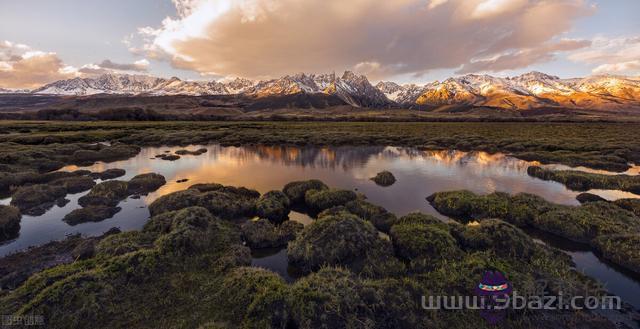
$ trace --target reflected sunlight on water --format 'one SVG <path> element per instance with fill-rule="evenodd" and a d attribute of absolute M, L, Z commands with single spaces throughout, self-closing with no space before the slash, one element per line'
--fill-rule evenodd
<path fill-rule="evenodd" d="M 536 194 L 552 202 L 569 205 L 579 205 L 575 198 L 580 193 L 569 190 L 562 184 L 530 177 L 527 173 L 528 166 L 540 164 L 521 160 L 502 154 L 490 154 L 483 152 L 431 151 L 394 147 L 296 147 L 260 146 L 232 147 L 192 145 L 187 149 L 207 148 L 208 152 L 198 156 L 185 155 L 175 162 L 156 159 L 156 155 L 175 151 L 185 147 L 147 147 L 131 159 L 109 163 L 99 163 L 86 167 L 68 166 L 62 169 L 68 171 L 83 169 L 102 171 L 112 168 L 126 169 L 126 175 L 117 179 L 128 180 L 137 174 L 153 172 L 164 175 L 168 183 L 156 191 L 139 199 L 128 199 L 120 203 L 122 210 L 112 218 L 96 223 L 87 223 L 71 226 L 62 221 L 63 217 L 78 206 L 77 201 L 84 193 L 66 196 L 71 201 L 63 207 L 55 206 L 41 217 L 23 216 L 19 237 L 0 246 L 0 256 L 34 245 L 38 245 L 76 233 L 98 236 L 112 227 L 120 227 L 123 231 L 141 228 L 149 217 L 147 206 L 159 197 L 199 183 L 215 183 L 252 188 L 262 193 L 275 189 L 281 189 L 286 183 L 297 180 L 319 179 L 333 187 L 355 190 L 366 195 L 370 202 L 382 206 L 400 216 L 415 210 L 445 218 L 434 210 L 424 198 L 435 192 L 464 189 L 483 194 L 499 191 L 513 194 L 523 192 Z M 288 278 L 291 270 L 286 263 L 286 251 L 274 250 L 268 254 L 254 256 L 254 265 L 272 268 Z M 611 275 L 606 264 L 598 263 L 597 257 L 587 251 L 589 261 L 582 264 L 579 255 L 573 255 L 578 268 L 589 269 L 601 280 L 625 278 L 622 274 Z M 398 180 L 391 187 L 380 187 L 369 179 L 382 170 L 390 170 Z M 593 190 L 589 191 L 610 200 L 619 198 L 640 197 L 627 192 Z M 292 212 L 289 218 L 308 224 L 313 220 L 305 214 Z M 605 277 L 598 277 L 597 273 L 610 273 Z M 3 199 L 0 203 L 7 204 L 11 199 Z"/>

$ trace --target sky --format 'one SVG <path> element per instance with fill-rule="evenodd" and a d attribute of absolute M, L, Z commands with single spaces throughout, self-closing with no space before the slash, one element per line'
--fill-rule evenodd
<path fill-rule="evenodd" d="M 468 73 L 511 76 L 535 70 L 565 78 L 602 74 L 640 75 L 640 1 L 635 0 L 325 0 L 20 0 L 0 0 L 0 88 L 34 88 L 56 80 L 92 76 L 110 72 L 173 77 L 189 80 L 216 80 L 240 76 L 253 79 L 268 79 L 296 73 L 326 73 L 350 70 L 367 75 L 372 82 L 383 80 L 420 84 Z"/>

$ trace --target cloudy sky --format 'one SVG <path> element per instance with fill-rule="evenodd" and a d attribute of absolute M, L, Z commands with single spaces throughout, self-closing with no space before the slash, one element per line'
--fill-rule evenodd
<path fill-rule="evenodd" d="M 423 83 L 469 72 L 508 76 L 536 70 L 564 77 L 574 77 L 595 74 L 640 75 L 640 1 L 634 0 L 267 0 L 0 0 L 0 88 L 33 88 L 58 79 L 89 76 L 107 72 L 135 73 L 187 79 L 218 79 L 237 76 L 262 79 L 300 72 L 315 73 L 350 70 L 365 74 L 373 81 L 384 80 Z"/>

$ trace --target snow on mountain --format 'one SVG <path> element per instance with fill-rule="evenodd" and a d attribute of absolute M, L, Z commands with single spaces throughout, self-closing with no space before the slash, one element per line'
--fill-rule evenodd
<path fill-rule="evenodd" d="M 126 94 L 137 95 L 141 94 L 160 95 L 219 95 L 234 94 L 244 90 L 254 82 L 248 80 L 239 78 L 225 83 L 214 81 L 185 81 L 175 77 L 168 79 L 159 78 L 141 75 L 113 74 L 104 74 L 96 77 L 86 78 L 77 78 L 57 81 L 32 91 L 32 93 L 43 94 L 74 95 L 113 94 Z"/>
<path fill-rule="evenodd" d="M 233 94 L 238 94 L 243 93 L 248 89 L 252 87 L 256 84 L 254 81 L 247 79 L 238 77 L 238 78 L 224 82 L 223 83 L 228 93 Z"/>
<path fill-rule="evenodd" d="M 402 85 L 392 82 L 380 82 L 373 87 L 366 76 L 347 71 L 341 76 L 330 74 L 307 74 L 301 73 L 258 82 L 241 78 L 218 81 L 185 81 L 175 77 L 166 79 L 141 75 L 107 74 L 89 78 L 78 78 L 56 81 L 30 92 L 37 94 L 78 95 L 108 94 L 151 95 L 219 95 L 242 94 L 253 97 L 282 96 L 302 93 L 332 95 L 351 105 L 361 107 L 386 107 L 394 103 L 404 107 L 419 106 L 429 106 L 433 107 L 455 105 L 483 106 L 518 110 L 545 107 L 555 107 L 597 109 L 611 109 L 640 108 L 640 78 L 619 76 L 594 76 L 583 78 L 565 79 L 537 72 L 532 72 L 513 77 L 504 78 L 487 75 L 470 74 L 434 82 L 421 86 L 410 84 Z M 26 93 L 30 91 L 0 88 L 0 93 Z"/>
<path fill-rule="evenodd" d="M 516 77 L 502 78 L 485 75 L 471 74 L 448 79 L 442 82 L 435 82 L 422 87 L 412 86 L 410 95 L 396 96 L 396 102 L 406 105 L 423 105 L 432 106 L 455 105 L 464 105 L 485 106 L 518 110 L 545 107 L 557 107 L 595 109 L 613 109 L 633 107 L 640 107 L 640 83 L 637 79 L 615 76 L 596 76 L 574 79 L 565 79 L 537 72 L 531 72 Z M 406 93 L 409 89 L 403 86 L 403 90 L 398 94 Z"/>
<path fill-rule="evenodd" d="M 0 94 L 21 94 L 30 93 L 30 90 L 26 89 L 10 89 L 0 88 Z"/>
<path fill-rule="evenodd" d="M 348 104 L 359 107 L 376 107 L 389 105 L 390 102 L 382 92 L 370 84 L 368 80 L 365 76 L 346 71 L 342 77 L 338 77 L 334 74 L 326 74 L 318 75 L 301 73 L 291 76 L 287 76 L 277 79 L 262 81 L 246 91 L 245 93 L 256 97 L 262 97 L 278 95 L 289 95 L 301 93 L 334 95 Z"/>
<path fill-rule="evenodd" d="M 390 100 L 395 101 L 396 101 L 401 92 L 404 91 L 404 87 L 394 82 L 382 81 L 379 82 L 379 83 L 374 86 L 386 95 L 385 96 Z"/>

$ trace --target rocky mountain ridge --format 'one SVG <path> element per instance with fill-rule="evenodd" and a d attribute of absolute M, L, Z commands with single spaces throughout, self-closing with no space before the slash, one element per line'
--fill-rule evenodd
<path fill-rule="evenodd" d="M 329 74 L 309 74 L 301 73 L 270 80 L 256 81 L 240 78 L 218 81 L 186 81 L 175 77 L 167 79 L 142 75 L 108 74 L 87 78 L 78 78 L 57 81 L 33 90 L 13 90 L 0 88 L 0 93 L 25 93 L 55 95 L 83 96 L 101 94 L 142 95 L 188 95 L 192 96 L 215 95 L 242 95 L 255 98 L 278 97 L 304 94 L 312 97 L 316 95 L 334 97 L 347 104 L 358 107 L 373 107 L 436 108 L 456 106 L 469 106 L 516 110 L 527 110 L 541 108 L 562 108 L 610 110 L 636 108 L 640 109 L 640 78 L 617 76 L 594 76 L 582 78 L 564 79 L 538 72 L 532 72 L 513 77 L 502 78 L 489 75 L 470 74 L 422 85 L 408 84 L 402 85 L 392 82 L 382 81 L 373 86 L 365 76 L 346 71 L 343 75 Z"/>

